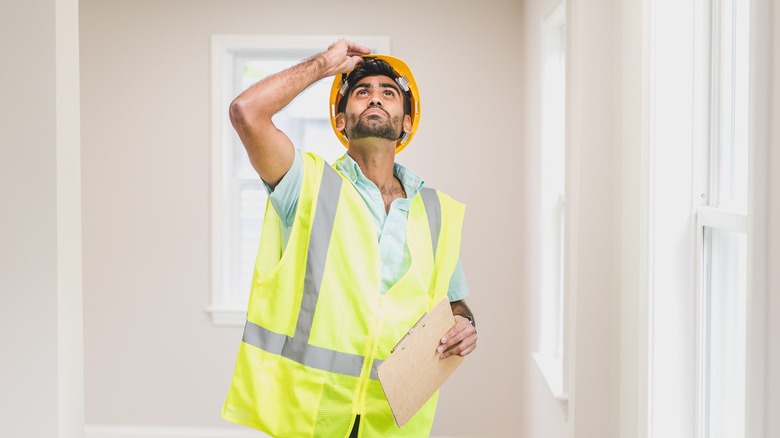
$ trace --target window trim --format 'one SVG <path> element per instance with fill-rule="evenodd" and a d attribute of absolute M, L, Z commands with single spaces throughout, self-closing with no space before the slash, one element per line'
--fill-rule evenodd
<path fill-rule="evenodd" d="M 228 114 L 228 107 L 234 96 L 226 79 L 231 77 L 233 61 L 237 53 L 256 50 L 282 50 L 309 51 L 313 54 L 321 51 L 340 38 L 344 38 L 367 46 L 381 53 L 390 53 L 391 43 L 389 36 L 343 35 L 211 35 L 211 43 L 210 138 L 211 171 L 210 182 L 210 216 L 211 220 L 210 233 L 210 303 L 206 309 L 214 326 L 243 326 L 246 318 L 246 308 L 230 305 L 227 299 L 227 278 L 229 274 L 228 257 L 229 248 L 227 239 L 230 234 L 231 218 L 228 209 L 230 205 L 230 194 L 226 176 L 230 170 L 230 136 L 232 128 Z"/>
<path fill-rule="evenodd" d="M 645 122 L 648 129 L 647 161 L 642 164 L 648 170 L 647 231 L 647 356 L 646 431 L 648 437 L 675 435 L 693 436 L 695 431 L 696 405 L 696 376 L 695 371 L 696 329 L 689 319 L 696 311 L 696 268 L 697 248 L 695 235 L 696 221 L 693 209 L 702 202 L 698 195 L 703 192 L 706 176 L 696 172 L 702 146 L 708 144 L 706 105 L 702 105 L 702 97 L 707 96 L 709 88 L 691 88 L 694 80 L 708 77 L 701 54 L 706 32 L 701 21 L 701 2 L 650 2 L 649 8 L 648 51 L 646 57 L 649 92 Z M 684 62 L 693 56 L 695 62 Z"/>
<path fill-rule="evenodd" d="M 747 233 L 748 231 L 749 218 L 747 214 L 736 213 L 709 206 L 706 206 L 697 208 L 697 223 L 699 227 L 703 227 Z"/>
<path fill-rule="evenodd" d="M 558 199 L 558 207 L 561 211 L 561 217 L 559 241 L 559 270 L 558 287 L 554 301 L 554 318 L 547 312 L 540 312 L 540 344 L 537 350 L 532 356 L 554 398 L 567 408 L 569 399 L 568 357 L 569 299 L 568 283 L 570 245 L 568 225 L 571 217 L 571 204 L 564 199 Z M 546 66 L 547 44 L 548 40 L 557 27 L 563 27 L 562 43 L 564 58 L 563 80 L 565 88 L 569 70 L 566 68 L 567 36 L 566 28 L 567 16 L 567 0 L 560 0 L 541 19 L 541 78 L 543 85 L 545 80 L 544 70 Z M 563 137 L 563 153 L 564 181 L 563 188 L 564 198 L 569 183 L 566 170 L 569 165 L 566 135 L 565 131 Z M 554 334 L 555 345 L 540 345 L 544 340 L 550 340 L 550 334 Z M 567 93 L 564 89 L 564 102 L 563 115 L 567 117 Z M 540 294 L 553 292 L 548 289 L 540 288 Z M 545 96 L 543 91 L 541 106 L 545 106 Z M 542 129 L 542 138 L 545 138 L 544 125 Z M 544 271 L 541 275 L 549 275 L 552 273 Z M 564 118 L 564 132 L 567 124 Z M 540 302 L 544 302 L 544 298 L 540 296 Z M 546 185 L 541 179 L 542 188 Z M 542 254 L 542 259 L 546 258 L 546 254 Z"/>
<path fill-rule="evenodd" d="M 769 88 L 771 62 L 769 40 L 771 25 L 770 0 L 751 0 L 749 56 L 750 67 L 748 105 L 750 116 L 748 132 L 748 203 L 746 213 L 706 206 L 704 202 L 694 206 L 694 230 L 698 240 L 705 227 L 736 231 L 747 235 L 747 282 L 745 380 L 745 437 L 764 436 L 766 413 L 765 401 L 767 324 L 766 303 L 768 274 L 767 253 L 767 199 L 768 151 L 771 128 L 769 114 L 769 98 L 766 92 Z M 648 436 L 653 436 L 653 386 L 652 382 L 653 330 L 653 284 L 652 280 L 654 252 L 652 225 L 647 236 L 651 243 L 647 252 L 649 259 L 646 268 L 651 273 L 648 282 L 648 314 L 650 318 L 647 353 L 649 358 L 648 389 L 647 394 Z M 652 149 L 648 149 L 650 159 L 642 161 L 642 167 L 653 173 Z M 694 185 L 708 179 L 709 175 L 694 175 Z M 658 207 L 653 204 L 652 199 L 646 204 L 650 211 Z M 652 123 L 652 113 L 644 118 L 645 123 Z M 644 58 L 652 61 L 653 55 L 651 50 Z M 653 192 L 653 178 L 650 179 L 650 191 Z M 699 144 L 699 138 L 694 134 L 694 143 Z M 699 250 L 701 241 L 697 240 L 695 246 Z M 697 253 L 697 263 L 702 257 Z"/>
<path fill-rule="evenodd" d="M 747 240 L 748 249 L 747 272 L 746 337 L 745 424 L 747 437 L 764 437 L 766 417 L 766 346 L 769 339 L 767 335 L 767 280 L 769 272 L 767 258 L 768 223 L 767 219 L 768 179 L 768 153 L 771 127 L 769 115 L 769 100 L 771 61 L 770 37 L 772 33 L 771 4 L 774 0 L 751 0 L 749 41 L 750 59 L 748 110 L 750 112 L 748 134 L 748 203 Z"/>

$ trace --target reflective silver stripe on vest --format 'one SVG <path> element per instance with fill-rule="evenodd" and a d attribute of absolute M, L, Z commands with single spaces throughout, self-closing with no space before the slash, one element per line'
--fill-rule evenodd
<path fill-rule="evenodd" d="M 373 362 L 371 372 L 370 378 L 376 380 L 378 380 L 378 370 L 379 366 L 385 361 L 379 359 L 375 359 Z"/>
<path fill-rule="evenodd" d="M 270 331 L 247 320 L 244 332 L 243 341 L 248 344 L 254 346 L 272 354 L 280 355 L 303 365 L 326 371 L 358 377 L 361 371 L 364 361 L 363 356 L 340 352 L 306 344 L 300 346 L 301 342 L 294 338 Z M 376 372 L 372 368 L 372 378 L 376 378 Z"/>
<path fill-rule="evenodd" d="M 340 198 L 342 179 L 330 166 L 325 164 L 316 207 L 312 221 L 312 226 L 308 246 L 304 288 L 294 338 L 296 342 L 289 348 L 289 355 L 283 353 L 284 356 L 301 363 L 304 351 L 308 343 L 321 285 L 330 241 L 335 220 L 336 211 Z"/>
<path fill-rule="evenodd" d="M 431 188 L 422 188 L 420 192 L 426 211 L 426 215 L 428 219 L 433 249 L 434 258 L 436 253 L 439 236 L 441 228 L 441 205 L 436 190 Z"/>
<path fill-rule="evenodd" d="M 333 168 L 325 165 L 313 220 L 308 249 L 303 294 L 294 336 L 292 338 L 280 333 L 273 332 L 250 321 L 246 322 L 242 341 L 272 354 L 276 354 L 303 365 L 322 370 L 356 377 L 360 376 L 364 362 L 363 356 L 328 349 L 308 344 L 318 299 L 330 240 L 335 220 L 335 216 L 341 192 L 342 178 Z M 421 193 L 431 229 L 434 252 L 436 248 L 441 221 L 441 211 L 438 197 L 434 189 L 422 189 Z M 377 371 L 383 360 L 375 359 L 370 374 L 371 379 L 378 380 Z"/>

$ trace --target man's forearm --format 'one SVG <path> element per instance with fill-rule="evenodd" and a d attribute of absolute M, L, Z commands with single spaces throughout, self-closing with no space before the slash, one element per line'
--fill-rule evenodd
<path fill-rule="evenodd" d="M 459 300 L 450 303 L 453 315 L 461 316 L 465 318 L 470 320 L 475 327 L 475 320 L 473 314 L 469 308 L 466 304 L 464 300 Z"/>
<path fill-rule="evenodd" d="M 314 83 L 326 76 L 325 61 L 322 54 L 318 54 L 294 66 L 263 79 L 240 94 L 232 103 L 230 109 L 230 116 L 234 124 L 246 121 L 256 121 L 260 119 L 270 120 L 271 117 L 283 109 L 297 96 Z"/>
<path fill-rule="evenodd" d="M 337 74 L 351 71 L 357 63 L 362 61 L 362 55 L 370 52 L 368 48 L 343 40 L 338 40 L 325 51 L 290 68 L 266 78 L 244 91 L 230 105 L 230 120 L 247 151 L 251 164 L 266 183 L 273 188 L 288 171 L 294 160 L 294 146 L 288 137 L 274 126 L 272 118 L 308 87 L 323 78 Z"/>
<path fill-rule="evenodd" d="M 271 119 L 305 89 L 321 77 L 322 65 L 317 59 L 318 55 L 297 65 L 268 77 L 249 88 L 239 95 L 231 104 L 229 112 L 231 121 L 248 154 L 249 160 L 262 179 L 271 187 L 275 187 L 290 168 L 294 158 L 294 146 L 286 135 L 277 129 Z"/>

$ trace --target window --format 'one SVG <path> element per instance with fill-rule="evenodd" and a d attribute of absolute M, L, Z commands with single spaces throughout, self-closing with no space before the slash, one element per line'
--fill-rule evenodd
<path fill-rule="evenodd" d="M 212 39 L 212 206 L 212 294 L 210 311 L 214 325 L 243 325 L 267 196 L 259 178 L 249 162 L 244 148 L 229 121 L 228 110 L 230 102 L 245 89 L 268 76 L 291 66 L 321 51 L 338 38 L 329 36 L 244 36 L 214 35 Z M 289 136 L 296 147 L 317 153 L 331 163 L 346 151 L 332 132 L 329 117 L 328 100 L 332 78 L 326 78 L 310 87 L 279 113 L 274 116 L 274 123 Z M 348 37 L 380 53 L 389 53 L 389 37 Z"/>
<path fill-rule="evenodd" d="M 649 298 L 649 437 L 745 438 L 747 338 L 746 314 L 749 246 L 748 221 L 748 121 L 749 11 L 749 0 L 694 0 L 686 2 L 659 0 L 650 4 L 650 64 L 649 99 L 650 166 Z"/>
<path fill-rule="evenodd" d="M 707 202 L 697 210 L 698 233 L 701 239 L 700 278 L 698 303 L 700 320 L 697 336 L 699 355 L 697 369 L 699 384 L 697 395 L 698 413 L 697 424 L 700 438 L 745 438 L 746 338 L 748 159 L 748 130 L 749 2 L 742 0 L 720 0 L 712 2 L 711 57 L 710 141 L 707 148 L 709 179 L 708 190 L 702 195 Z"/>
<path fill-rule="evenodd" d="M 540 326 L 539 348 L 534 358 L 556 398 L 562 401 L 567 400 L 564 371 L 565 283 L 564 267 L 565 251 L 565 169 L 566 55 L 566 4 L 562 1 L 542 22 L 542 47 L 541 144 L 540 155 L 541 159 L 540 234 Z"/>

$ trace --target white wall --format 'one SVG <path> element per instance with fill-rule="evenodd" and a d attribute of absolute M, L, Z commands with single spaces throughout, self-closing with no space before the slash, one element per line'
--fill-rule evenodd
<path fill-rule="evenodd" d="M 577 213 L 572 235 L 576 264 L 570 272 L 574 298 L 570 306 L 573 317 L 570 333 L 572 395 L 570 437 L 581 438 L 617 436 L 620 407 L 618 401 L 620 377 L 619 360 L 620 321 L 619 316 L 620 246 L 620 159 L 622 146 L 619 142 L 619 80 L 620 33 L 618 26 L 620 2 L 612 0 L 570 2 L 568 43 L 570 48 L 570 105 L 568 127 L 572 183 L 574 209 Z"/>
<path fill-rule="evenodd" d="M 0 53 L 4 66 L 0 83 L 0 243 L 0 390 L 0 436 L 79 437 L 83 429 L 83 400 L 81 308 L 80 193 L 78 120 L 78 61 L 77 2 L 68 0 L 0 3 Z"/>
<path fill-rule="evenodd" d="M 306 2 L 307 14 L 301 14 L 301 2 L 262 2 L 246 0 L 82 0 L 81 13 L 86 379 L 86 419 L 88 424 L 228 427 L 219 417 L 241 329 L 212 327 L 204 310 L 209 300 L 209 162 L 208 49 L 210 34 L 390 34 L 394 53 L 408 61 L 421 85 L 424 117 L 414 143 L 399 159 L 423 175 L 427 182 L 468 203 L 462 258 L 474 296 L 468 300 L 477 315 L 481 345 L 445 387 L 433 435 L 444 436 L 558 438 L 635 438 L 642 428 L 642 333 L 641 240 L 641 139 L 643 5 L 619 0 L 569 0 L 570 136 L 572 196 L 581 209 L 575 220 L 577 265 L 570 271 L 575 289 L 569 410 L 554 399 L 531 357 L 537 342 L 538 277 L 535 209 L 539 179 L 540 18 L 556 4 L 555 0 L 425 1 L 405 0 L 359 19 L 345 14 L 351 2 Z M 771 269 L 768 280 L 767 437 L 780 435 L 780 419 L 770 414 L 780 407 L 780 321 L 780 272 Z M 780 169 L 780 153 L 770 150 L 769 224 L 780 223 L 780 177 L 770 169 Z M 780 251 L 780 235 L 770 227 L 768 266 Z M 774 71 L 780 71 L 780 35 L 773 33 Z M 780 110 L 772 113 L 772 139 L 780 138 Z M 780 86 L 774 83 L 772 103 L 780 106 Z M 780 22 L 780 8 L 774 7 L 774 22 Z M 488 193 L 490 183 L 502 189 Z"/>
<path fill-rule="evenodd" d="M 312 2 L 308 17 L 298 17 L 297 5 L 263 5 L 256 1 L 82 1 L 83 164 L 87 422 L 117 425 L 224 426 L 218 416 L 241 330 L 212 328 L 203 310 L 208 303 L 208 36 L 213 33 L 335 33 L 330 21 L 341 18 L 339 4 Z M 637 242 L 620 241 L 600 224 L 606 213 L 584 214 L 581 229 L 593 231 L 579 249 L 585 255 L 603 237 L 605 262 L 589 261 L 596 272 L 582 277 L 576 325 L 575 380 L 568 421 L 529 359 L 536 342 L 532 224 L 525 213 L 534 206 L 534 146 L 537 142 L 539 16 L 551 1 L 493 2 L 483 9 L 465 2 L 409 2 L 399 10 L 417 10 L 418 15 L 389 11 L 392 25 L 372 20 L 350 24 L 343 33 L 390 34 L 396 53 L 410 61 L 424 87 L 425 115 L 414 147 L 405 150 L 402 160 L 469 205 L 463 258 L 474 294 L 470 301 L 480 320 L 481 346 L 445 389 L 434 434 L 451 436 L 604 437 L 617 436 L 617 417 L 622 419 L 619 437 L 634 437 L 637 415 L 633 342 Z M 73 11 L 73 2 L 32 1 L 0 5 L 0 53 L 7 65 L 0 82 L 0 202 L 0 334 L 0 436 L 78 436 L 79 415 L 77 315 L 78 301 L 78 198 L 71 189 L 78 186 L 73 110 L 79 104 L 66 92 L 79 89 L 67 79 L 74 70 L 73 51 L 55 42 L 55 24 Z M 637 81 L 638 7 L 603 1 L 584 11 L 581 0 L 570 12 L 579 79 L 579 103 L 607 93 L 602 112 L 581 113 L 577 123 L 596 123 L 578 131 L 580 153 L 602 154 L 618 171 L 593 161 L 580 171 L 580 202 L 612 184 L 637 188 L 636 150 L 627 146 L 637 139 L 636 113 L 617 111 L 637 104 Z M 770 147 L 768 161 L 768 263 L 766 437 L 780 436 L 780 365 L 780 273 L 773 265 L 780 251 L 780 191 L 780 153 Z M 452 82 L 469 76 L 441 72 L 444 62 L 461 72 L 463 58 L 480 67 L 480 87 L 458 88 L 477 111 L 451 111 Z M 607 190 L 602 208 L 622 215 L 608 222 L 628 234 L 639 225 L 631 194 Z M 770 145 L 780 140 L 780 87 L 772 76 Z M 508 197 L 480 192 L 486 179 L 518 191 Z M 771 33 L 772 72 L 780 71 L 780 31 Z M 770 3 L 772 22 L 780 22 L 780 9 Z M 490 83 L 504 84 L 500 93 L 491 93 Z M 622 120 L 623 128 L 607 127 L 610 120 Z"/>
<path fill-rule="evenodd" d="M 522 240 L 524 266 L 517 279 L 521 286 L 522 300 L 519 317 L 523 322 L 523 330 L 527 351 L 521 356 L 523 377 L 527 385 L 520 414 L 523 421 L 523 428 L 517 436 L 528 437 L 566 437 L 567 415 L 566 405 L 556 400 L 531 356 L 538 348 L 539 330 L 540 298 L 537 292 L 540 288 L 539 265 L 540 242 L 538 238 L 540 226 L 537 214 L 533 214 L 540 202 L 539 194 L 541 185 L 540 163 L 541 159 L 541 73 L 542 21 L 560 3 L 554 0 L 523 1 L 522 41 L 523 47 L 523 104 L 525 108 L 522 129 L 522 149 L 525 157 L 522 166 L 522 197 L 527 198 L 519 225 L 524 225 Z"/>
<path fill-rule="evenodd" d="M 56 217 L 56 130 L 53 7 L 40 4 L 13 5 L 4 2 L 0 8 L 0 17 L 21 17 L 18 21 L 4 19 L 0 29 L 0 51 L 4 60 L 33 68 L 5 69 L 0 84 L 0 133 L 2 140 L 0 151 L 0 186 L 3 212 L 0 216 L 0 271 L 0 331 L 3 335 L 0 380 L 0 433 L 4 436 L 24 436 L 29 431 L 36 436 L 54 436 L 57 432 L 57 421 L 38 421 L 42 418 L 56 419 L 58 410 L 56 388 L 57 384 Z"/>
<path fill-rule="evenodd" d="M 533 402 L 527 413 L 528 437 L 617 437 L 619 432 L 621 384 L 620 364 L 621 324 L 620 312 L 621 260 L 621 243 L 622 155 L 627 148 L 621 142 L 621 105 L 637 104 L 628 98 L 621 100 L 621 75 L 634 72 L 620 64 L 623 46 L 636 41 L 623 38 L 632 30 L 621 26 L 621 2 L 616 0 L 587 1 L 569 0 L 567 4 L 567 203 L 575 212 L 567 229 L 572 255 L 567 261 L 570 322 L 568 333 L 569 398 L 568 407 L 554 400 L 538 369 L 529 365 L 528 381 L 532 391 L 526 396 Z M 555 0 L 529 0 L 524 3 L 524 34 L 527 105 L 524 145 L 527 151 L 525 188 L 529 211 L 535 211 L 540 187 L 540 119 L 541 59 L 541 20 L 560 2 Z M 539 252 L 537 215 L 526 214 L 528 227 L 526 248 L 531 254 L 525 279 L 527 328 L 530 332 L 532 349 L 537 347 L 539 267 L 532 255 Z M 637 133 L 626 132 L 627 138 Z"/>
<path fill-rule="evenodd" d="M 637 108 L 642 108 L 646 97 L 643 55 L 647 11 L 642 2 L 623 2 L 617 15 L 620 19 L 618 77 L 616 84 L 620 105 L 620 113 L 614 117 L 618 130 L 620 179 L 616 187 L 620 201 L 619 230 L 621 234 L 619 247 L 620 253 L 618 264 L 620 280 L 620 341 L 619 406 L 617 410 L 620 423 L 619 437 L 642 438 L 646 429 L 646 402 L 644 398 L 647 388 L 648 331 L 647 290 L 647 273 L 642 267 L 648 260 L 641 255 L 647 252 L 647 242 L 642 240 L 649 221 L 646 208 L 648 171 L 643 169 L 643 146 L 649 142 L 643 124 L 644 113 Z"/>
<path fill-rule="evenodd" d="M 354 2 L 286 2 L 179 0 L 85 0 L 81 2 L 82 107 L 83 125 L 86 419 L 88 424 L 228 427 L 219 417 L 241 335 L 240 328 L 213 328 L 205 311 L 209 301 L 209 39 L 211 34 L 371 34 L 391 36 L 393 52 L 411 64 L 421 88 L 423 115 L 414 143 L 398 159 L 424 176 L 427 183 L 449 193 L 468 204 L 463 245 L 463 262 L 473 294 L 468 301 L 476 314 L 481 337 L 479 347 L 445 386 L 433 434 L 443 436 L 523 436 L 524 411 L 532 404 L 525 380 L 530 353 L 527 335 L 523 223 L 525 215 L 522 132 L 523 74 L 520 3 L 515 0 L 465 1 L 401 1 L 378 8 L 358 6 L 365 13 L 349 14 Z"/>

